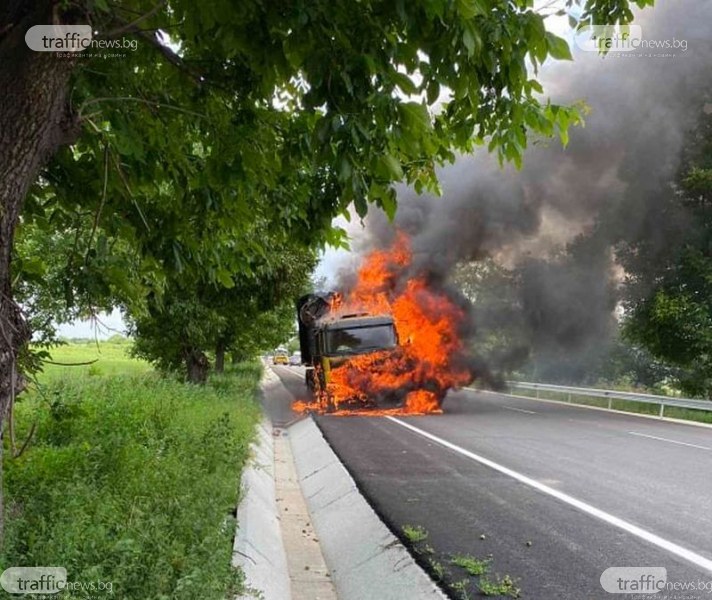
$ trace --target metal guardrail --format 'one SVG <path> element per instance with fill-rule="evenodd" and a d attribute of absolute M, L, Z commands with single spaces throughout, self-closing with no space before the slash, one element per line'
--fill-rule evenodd
<path fill-rule="evenodd" d="M 541 391 L 555 392 L 569 395 L 567 401 L 571 404 L 573 395 L 608 398 L 608 408 L 612 409 L 612 401 L 616 399 L 660 405 L 659 417 L 663 418 L 666 406 L 685 408 L 708 411 L 712 411 L 712 401 L 664 396 L 612 390 L 566 386 L 549 384 L 512 381 L 506 383 L 511 388 L 537 391 L 535 396 L 539 399 Z"/>

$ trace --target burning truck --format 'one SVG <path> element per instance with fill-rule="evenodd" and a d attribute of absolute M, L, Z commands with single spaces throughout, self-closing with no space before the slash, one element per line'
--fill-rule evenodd
<path fill-rule="evenodd" d="M 369 315 L 365 313 L 342 314 L 338 309 L 340 294 L 332 292 L 327 294 L 310 294 L 298 299 L 297 308 L 300 347 L 302 362 L 306 367 L 305 381 L 307 388 L 324 409 L 330 411 L 336 408 L 336 398 L 331 392 L 330 385 L 332 372 L 338 369 L 357 356 L 377 355 L 384 359 L 397 348 L 397 336 L 394 319 L 391 315 Z M 364 406 L 375 405 L 374 399 L 355 390 L 354 397 L 339 398 L 341 404 L 352 404 Z"/>
<path fill-rule="evenodd" d="M 313 396 L 312 402 L 294 405 L 297 410 L 351 414 L 355 411 L 371 414 L 398 413 L 421 414 L 441 412 L 441 404 L 448 390 L 472 382 L 473 374 L 464 335 L 468 327 L 467 311 L 444 290 L 433 285 L 426 274 L 412 270 L 412 256 L 408 237 L 401 232 L 390 247 L 375 250 L 366 256 L 357 274 L 356 283 L 343 293 L 313 294 L 304 296 L 296 302 L 302 363 L 307 367 L 306 383 Z"/>

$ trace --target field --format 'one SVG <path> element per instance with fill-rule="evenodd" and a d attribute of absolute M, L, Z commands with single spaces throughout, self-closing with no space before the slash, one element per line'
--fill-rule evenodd
<path fill-rule="evenodd" d="M 39 378 L 40 382 L 48 382 L 58 377 L 65 378 L 110 375 L 128 375 L 146 373 L 151 370 L 151 365 L 144 361 L 133 358 L 129 354 L 131 346 L 129 340 L 118 336 L 106 341 L 85 340 L 70 342 L 52 349 L 50 360 L 63 365 L 45 363 L 43 374 Z M 64 366 L 78 363 L 92 363 L 73 366 Z"/>
<path fill-rule="evenodd" d="M 15 444 L 6 430 L 4 460 L 5 514 L 5 543 L 0 559 L 0 571 L 11 566 L 50 565 L 66 567 L 70 581 L 80 582 L 80 589 L 58 594 L 55 598 L 187 599 L 222 599 L 240 592 L 241 573 L 230 566 L 240 474 L 260 411 L 255 399 L 261 368 L 257 361 L 236 365 L 223 375 L 213 376 L 205 386 L 189 385 L 153 372 L 148 364 L 127 356 L 128 342 L 90 343 L 71 343 L 54 350 L 51 359 L 57 362 L 95 362 L 90 365 L 68 367 L 49 365 L 39 379 L 39 387 L 19 397 L 15 409 Z M 16 453 L 30 435 L 31 441 L 21 456 L 13 457 L 13 445 Z"/>

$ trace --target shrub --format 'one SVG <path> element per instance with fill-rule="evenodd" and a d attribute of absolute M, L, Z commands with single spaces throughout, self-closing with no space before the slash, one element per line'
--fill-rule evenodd
<path fill-rule="evenodd" d="M 241 574 L 230 566 L 239 476 L 259 412 L 254 399 L 260 370 L 257 364 L 242 365 L 201 388 L 152 375 L 71 378 L 51 381 L 42 397 L 25 398 L 16 408 L 18 431 L 27 432 L 34 419 L 38 422 L 33 444 L 20 458 L 5 460 L 6 520 L 5 546 L 1 557 L 2 569 L 12 566 L 64 566 L 71 581 L 112 583 L 113 596 L 127 600 L 225 598 L 238 591 Z M 75 592 L 62 596 L 81 598 L 96 594 Z"/>

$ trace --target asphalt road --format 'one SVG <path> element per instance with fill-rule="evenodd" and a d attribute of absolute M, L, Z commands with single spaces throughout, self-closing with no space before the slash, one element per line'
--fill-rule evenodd
<path fill-rule="evenodd" d="M 599 585 L 600 574 L 610 566 L 666 566 L 669 581 L 708 585 L 708 589 L 664 592 L 650 598 L 676 600 L 712 597 L 712 429 L 487 393 L 464 390 L 447 396 L 444 405 L 445 414 L 425 417 L 318 417 L 318 425 L 369 501 L 394 532 L 399 533 L 406 523 L 426 528 L 433 555 L 421 551 L 420 559 L 426 567 L 431 560 L 445 567 L 444 586 L 462 579 L 465 572 L 450 564 L 452 554 L 467 554 L 482 558 L 492 555 L 491 572 L 516 578 L 524 598 L 611 598 Z M 293 397 L 304 399 L 303 370 L 278 366 L 275 370 Z"/>

